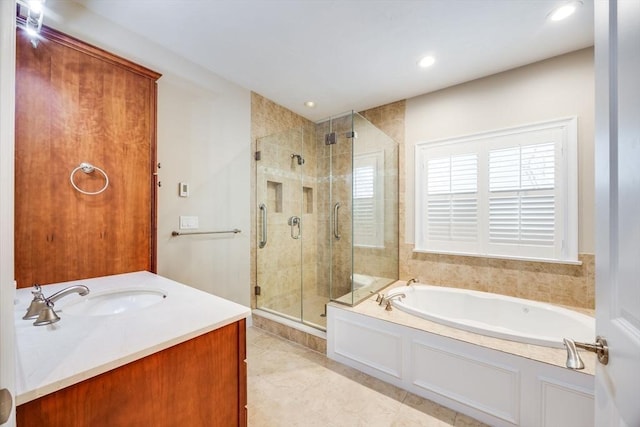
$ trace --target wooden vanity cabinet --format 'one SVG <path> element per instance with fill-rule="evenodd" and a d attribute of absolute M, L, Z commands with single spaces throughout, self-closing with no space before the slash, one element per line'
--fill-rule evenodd
<path fill-rule="evenodd" d="M 246 406 L 247 402 L 246 377 L 246 325 L 244 319 L 97 376 L 26 403 L 17 407 L 17 427 L 43 426 L 52 427 L 140 427 L 144 426 L 163 427 L 230 427 L 247 425 Z"/>

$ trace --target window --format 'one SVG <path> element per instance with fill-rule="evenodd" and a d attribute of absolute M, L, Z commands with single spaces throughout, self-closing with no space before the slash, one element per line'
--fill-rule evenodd
<path fill-rule="evenodd" d="M 577 261 L 577 117 L 439 141 L 419 143 L 416 148 L 416 251 L 433 252 L 570 262 Z"/>
<path fill-rule="evenodd" d="M 354 155 L 353 190 L 353 211 L 354 245 L 368 247 L 384 248 L 384 184 L 383 180 L 384 162 L 384 152 L 378 152 Z"/>

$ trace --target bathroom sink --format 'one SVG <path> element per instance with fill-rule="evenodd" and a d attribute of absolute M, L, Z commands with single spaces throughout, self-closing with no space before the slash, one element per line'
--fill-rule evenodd
<path fill-rule="evenodd" d="M 57 312 L 71 315 L 84 316 L 107 316 L 142 309 L 160 303 L 167 295 L 165 291 L 154 289 L 132 288 L 127 288 L 94 293 L 90 294 L 85 297 L 81 297 L 61 307 Z"/>

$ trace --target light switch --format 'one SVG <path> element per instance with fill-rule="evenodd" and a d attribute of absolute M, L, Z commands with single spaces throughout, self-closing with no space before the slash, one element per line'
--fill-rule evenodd
<path fill-rule="evenodd" d="M 179 196 L 182 197 L 188 197 L 189 195 L 189 184 L 184 182 L 180 182 L 179 185 Z"/>
<path fill-rule="evenodd" d="M 199 227 L 198 220 L 198 216 L 180 216 L 179 219 L 180 225 L 179 223 L 179 228 L 183 230 L 188 229 L 196 229 Z"/>

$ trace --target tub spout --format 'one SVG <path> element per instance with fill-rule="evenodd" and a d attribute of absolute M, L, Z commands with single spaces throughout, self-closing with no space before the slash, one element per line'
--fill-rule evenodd
<path fill-rule="evenodd" d="M 417 283 L 417 279 L 416 278 L 412 278 L 410 279 L 406 282 L 406 286 L 409 286 L 414 283 Z"/>
<path fill-rule="evenodd" d="M 563 338 L 563 341 L 568 353 L 567 358 L 566 366 L 571 369 L 579 370 L 584 368 L 584 364 L 578 353 L 577 348 L 583 349 L 592 352 L 596 353 L 599 362 L 604 365 L 608 364 L 609 355 L 607 341 L 603 338 L 597 335 L 595 343 L 588 343 L 576 342 L 571 339 Z"/>
<path fill-rule="evenodd" d="M 407 296 L 403 293 L 398 293 L 387 297 L 386 300 L 386 305 L 385 310 L 390 311 L 392 311 L 392 307 L 391 302 L 394 298 L 404 298 Z"/>
<path fill-rule="evenodd" d="M 563 340 L 565 346 L 567 350 L 567 354 L 566 367 L 571 369 L 578 370 L 584 369 L 585 365 L 579 355 L 574 340 L 565 338 Z"/>

